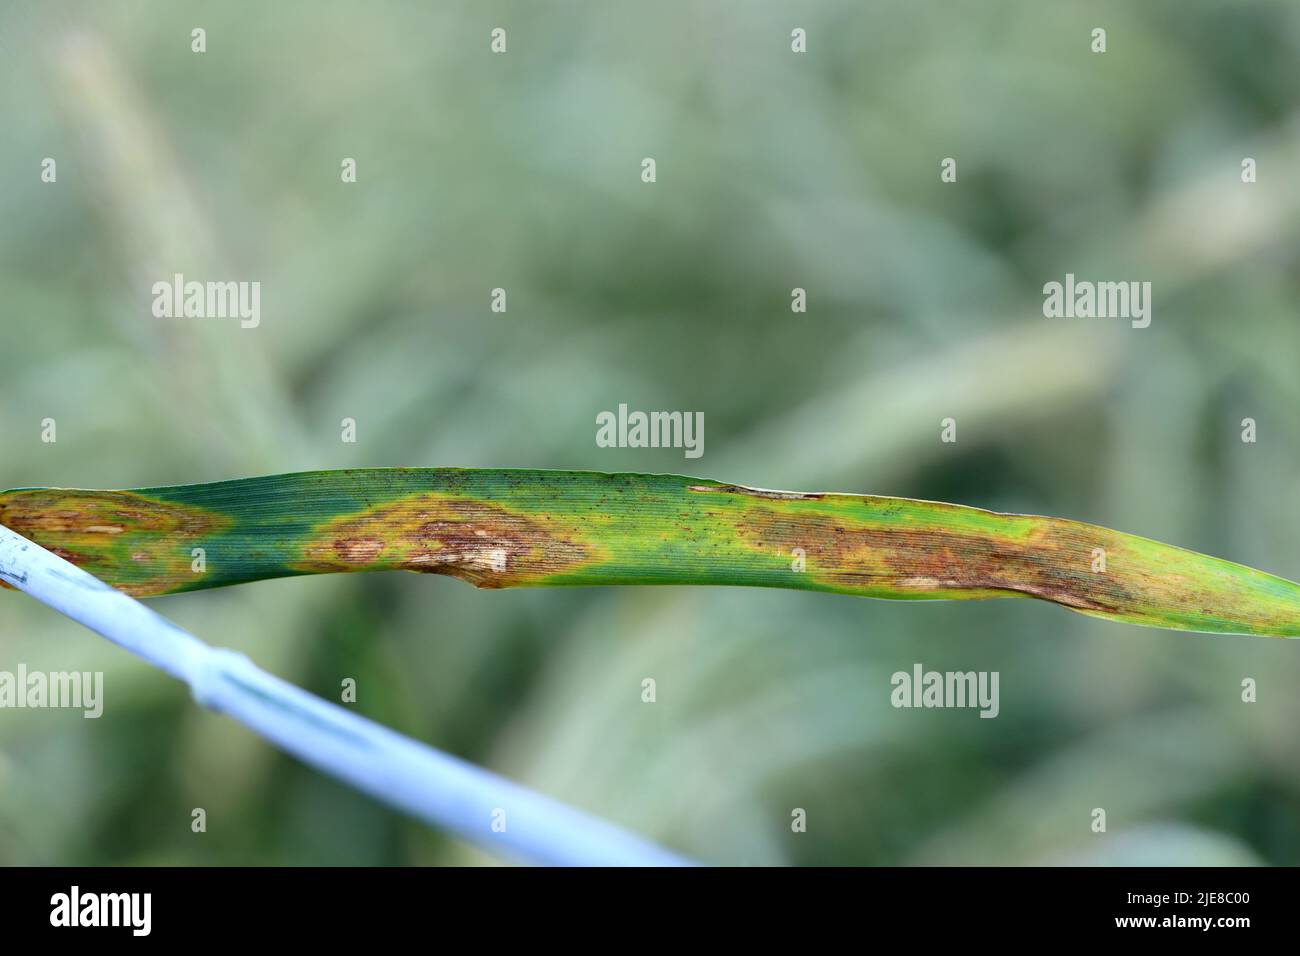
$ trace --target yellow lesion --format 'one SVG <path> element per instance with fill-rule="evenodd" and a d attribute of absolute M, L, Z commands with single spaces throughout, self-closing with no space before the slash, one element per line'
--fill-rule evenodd
<path fill-rule="evenodd" d="M 36 489 L 0 494 L 0 523 L 135 597 L 162 594 L 192 586 L 200 573 L 193 571 L 191 550 L 231 525 L 229 517 L 198 507 L 160 501 L 133 492 Z"/>
<path fill-rule="evenodd" d="M 365 510 L 331 519 L 314 528 L 292 569 L 312 573 L 346 571 L 399 569 L 453 575 L 483 588 L 529 585 L 594 562 L 601 549 L 590 539 L 577 518 L 525 514 L 502 505 L 459 496 L 428 492 L 415 494 Z"/>
<path fill-rule="evenodd" d="M 1005 597 L 1015 595 L 1039 597 L 1080 609 L 1104 609 L 1127 596 L 1122 582 L 1113 577 L 1099 582 L 1089 573 L 1088 548 L 1098 539 L 1109 542 L 1111 535 L 1089 526 L 1050 519 L 998 514 L 953 506 L 939 507 L 922 516 L 917 502 L 895 501 L 898 512 L 880 516 L 885 499 L 870 499 L 870 510 L 837 496 L 826 496 L 821 503 L 759 502 L 734 517 L 737 538 L 754 551 L 786 553 L 797 547 L 806 555 L 806 580 L 829 589 L 880 597 L 941 599 Z M 832 511 L 822 510 L 829 501 L 837 507 Z"/>

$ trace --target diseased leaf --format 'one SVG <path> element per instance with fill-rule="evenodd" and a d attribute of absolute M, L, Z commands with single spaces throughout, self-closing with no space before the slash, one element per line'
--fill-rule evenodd
<path fill-rule="evenodd" d="M 1248 567 L 1124 533 L 1065 519 L 996 513 L 960 505 L 877 496 L 769 491 L 680 476 L 551 471 L 452 469 L 363 469 L 303 473 L 131 491 L 24 489 L 0 493 L 0 522 L 133 595 L 150 596 L 301 574 L 398 569 L 451 575 L 487 588 L 649 584 L 740 585 L 790 588 L 896 599 L 1040 598 L 1083 613 L 1140 625 L 1219 633 L 1300 637 L 1300 585 Z"/>

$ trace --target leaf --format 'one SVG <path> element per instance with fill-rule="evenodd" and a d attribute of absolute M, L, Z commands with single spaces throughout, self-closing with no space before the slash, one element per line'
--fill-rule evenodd
<path fill-rule="evenodd" d="M 1140 537 L 1066 519 L 996 513 L 959 505 L 891 497 L 769 491 L 680 476 L 552 471 L 453 469 L 364 469 L 299 473 L 193 485 L 121 491 L 23 489 L 0 493 L 0 522 L 135 596 L 151 596 L 302 574 L 398 569 L 452 575 L 486 588 L 649 584 L 738 585 L 790 588 L 896 599 L 1040 598 L 1089 615 L 1141 625 L 1217 633 L 1300 637 L 1300 585 L 1264 572 Z"/>

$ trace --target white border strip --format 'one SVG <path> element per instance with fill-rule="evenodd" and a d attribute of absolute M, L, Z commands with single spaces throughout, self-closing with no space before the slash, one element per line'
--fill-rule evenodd
<path fill-rule="evenodd" d="M 230 716 L 287 752 L 387 804 L 454 833 L 489 851 L 549 865 L 690 865 L 688 861 L 611 824 L 582 813 L 478 767 L 413 740 L 308 693 L 264 671 L 242 654 L 209 646 L 130 597 L 7 528 L 0 525 L 0 578 L 188 684 L 197 703 Z M 504 829 L 497 833 L 491 824 L 504 820 Z"/>

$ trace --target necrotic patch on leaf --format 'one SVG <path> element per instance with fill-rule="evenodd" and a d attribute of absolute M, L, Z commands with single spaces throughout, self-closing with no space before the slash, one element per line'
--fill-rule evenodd
<path fill-rule="evenodd" d="M 0 523 L 126 592 L 138 596 L 158 594 L 194 586 L 198 576 L 192 568 L 192 548 L 202 546 L 231 523 L 229 517 L 195 506 L 164 502 L 130 491 L 88 491 L 53 489 L 31 489 L 0 494 Z"/>
<path fill-rule="evenodd" d="M 522 585 L 553 575 L 568 572 L 591 562 L 596 549 L 567 521 L 558 529 L 554 522 L 479 500 L 433 493 L 418 493 L 368 510 L 331 519 L 316 527 L 302 550 L 302 559 L 294 564 L 295 569 L 309 572 L 396 569 L 452 575 L 482 587 Z"/>

